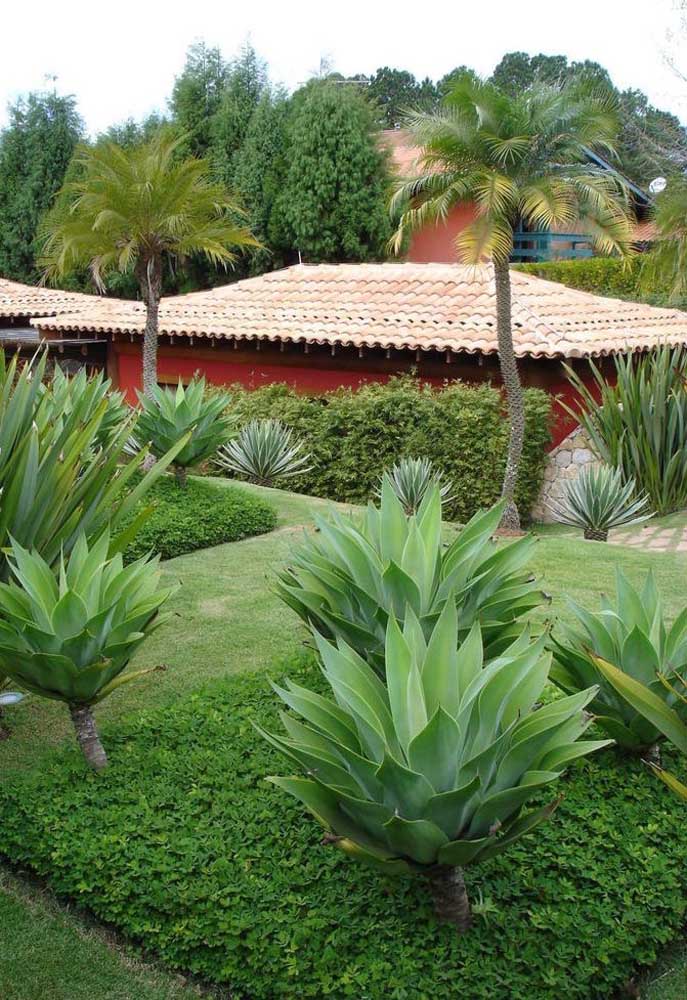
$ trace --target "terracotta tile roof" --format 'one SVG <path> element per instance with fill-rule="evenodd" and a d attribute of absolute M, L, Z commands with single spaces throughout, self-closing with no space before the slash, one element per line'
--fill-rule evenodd
<path fill-rule="evenodd" d="M 0 317 L 42 316 L 66 313 L 91 308 L 101 300 L 97 296 L 23 284 L 6 279 L 0 278 Z"/>
<path fill-rule="evenodd" d="M 331 345 L 487 353 L 497 352 L 494 280 L 491 265 L 389 263 L 385 264 L 299 265 L 202 292 L 163 299 L 160 309 L 161 335 L 277 341 Z M 599 297 L 512 270 L 513 330 L 516 353 L 520 356 L 549 357 L 585 357 L 646 348 L 660 342 L 687 343 L 687 313 Z M 142 303 L 94 298 L 92 309 L 82 313 L 32 321 L 44 330 L 142 334 L 146 315 Z"/>

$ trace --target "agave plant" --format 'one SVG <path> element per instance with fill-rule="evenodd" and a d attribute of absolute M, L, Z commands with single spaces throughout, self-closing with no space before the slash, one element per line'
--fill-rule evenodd
<path fill-rule="evenodd" d="M 473 517 L 447 548 L 442 541 L 441 499 L 438 485 L 430 485 L 416 515 L 407 516 L 388 479 L 383 482 L 379 509 L 370 503 L 362 516 L 349 516 L 333 511 L 326 517 L 315 517 L 319 533 L 307 536 L 294 553 L 289 566 L 279 574 L 277 589 L 283 600 L 309 625 L 329 638 L 341 637 L 379 670 L 383 670 L 383 652 L 388 616 L 403 621 L 408 609 L 416 616 L 428 637 L 447 600 L 457 603 L 459 633 L 464 637 L 477 619 L 481 622 L 490 655 L 502 650 L 519 632 L 518 620 L 546 599 L 525 567 L 536 542 L 527 536 L 499 546 L 491 539 L 503 512 L 503 502 Z"/>
<path fill-rule="evenodd" d="M 559 777 L 567 762 L 606 745 L 609 741 L 578 741 L 591 720 L 582 710 L 595 694 L 595 687 L 533 710 L 549 677 L 550 656 L 544 652 L 544 636 L 532 644 L 526 630 L 500 657 L 485 665 L 480 628 L 476 623 L 460 645 L 456 600 L 449 600 L 427 639 L 418 618 L 409 609 L 402 630 L 392 614 L 387 620 L 384 657 L 385 681 L 341 638 L 335 645 L 315 633 L 324 675 L 334 697 L 326 697 L 290 682 L 274 690 L 303 721 L 281 712 L 286 735 L 264 735 L 307 776 L 268 779 L 302 801 L 328 831 L 328 840 L 353 857 L 391 872 L 417 872 L 429 876 L 438 915 L 465 931 L 471 919 L 461 868 L 498 854 L 550 816 L 557 803 L 523 813 L 524 804 Z"/>
<path fill-rule="evenodd" d="M 452 488 L 452 482 L 444 482 L 442 475 L 434 467 L 430 459 L 426 458 L 402 458 L 383 474 L 377 496 L 381 498 L 381 487 L 383 480 L 387 477 L 406 514 L 410 515 L 417 512 L 428 488 L 433 484 L 438 486 L 442 504 L 449 502 L 453 498 L 449 495 Z"/>
<path fill-rule="evenodd" d="M 230 397 L 226 393 L 218 392 L 207 394 L 205 378 L 191 380 L 185 388 L 180 380 L 176 390 L 154 386 L 147 395 L 138 393 L 140 408 L 134 443 L 147 442 L 153 455 L 162 455 L 185 435 L 188 440 L 173 460 L 178 484 L 184 488 L 186 484 L 186 469 L 212 457 L 234 434 L 234 421 L 226 412 Z"/>
<path fill-rule="evenodd" d="M 608 661 L 624 674 L 643 684 L 667 706 L 677 708 L 687 717 L 687 706 L 682 705 L 678 693 L 665 681 L 683 675 L 687 669 L 687 610 L 679 615 L 670 628 L 665 623 L 661 601 L 652 574 L 648 575 L 641 591 L 635 589 L 618 568 L 615 603 L 602 597 L 601 611 L 593 613 L 570 601 L 569 605 L 577 621 L 575 625 L 558 624 L 552 634 L 552 646 L 555 660 L 550 678 L 567 694 L 596 684 L 600 687 L 591 707 L 599 725 L 625 749 L 638 753 L 655 744 L 661 733 L 616 692 L 598 669 L 598 658 Z"/>
<path fill-rule="evenodd" d="M 107 396 L 108 383 L 100 376 L 80 381 L 81 392 L 72 392 L 70 405 L 60 414 L 55 399 L 65 390 L 59 376 L 45 386 L 46 353 L 19 369 L 16 356 L 8 365 L 0 351 L 0 560 L 0 580 L 7 579 L 9 573 L 6 554 L 9 538 L 38 550 L 49 564 L 69 553 L 80 531 L 92 539 L 110 525 L 112 549 L 123 549 L 150 511 L 144 509 L 132 520 L 130 516 L 154 481 L 162 474 L 185 441 L 178 441 L 153 469 L 139 479 L 138 475 L 147 455 L 147 450 L 128 461 L 122 460 L 135 417 L 131 412 L 114 433 L 107 432 L 108 447 L 102 447 L 103 425 L 111 406 Z"/>
<path fill-rule="evenodd" d="M 63 557 L 55 570 L 36 551 L 27 550 L 14 541 L 11 548 L 10 564 L 14 579 L 8 583 L 0 583 L 0 668 L 10 679 L 29 692 L 68 704 L 77 739 L 90 765 L 98 771 L 108 764 L 90 709 L 120 686 L 150 671 L 138 671 L 121 676 L 130 659 L 147 636 L 160 624 L 159 610 L 173 591 L 159 588 L 158 559 L 143 558 L 124 567 L 121 553 L 108 558 L 110 539 L 106 531 L 91 547 L 81 532 L 67 561 Z"/>
<path fill-rule="evenodd" d="M 50 382 L 42 385 L 42 395 L 47 397 L 41 411 L 42 418 L 51 421 L 61 421 L 78 406 L 83 420 L 89 420 L 97 413 L 103 398 L 106 402 L 106 408 L 99 416 L 99 426 L 93 442 L 94 446 L 107 448 L 116 437 L 122 426 L 131 424 L 132 409 L 126 402 L 124 393 L 112 390 L 111 382 L 100 374 L 90 377 L 82 367 L 75 376 L 68 376 L 56 365 Z"/>
<path fill-rule="evenodd" d="M 584 468 L 577 480 L 568 481 L 566 494 L 560 504 L 552 501 L 548 505 L 558 521 L 584 528 L 584 539 L 606 541 L 609 529 L 640 523 L 654 516 L 648 505 L 648 497 L 644 495 L 636 497 L 635 479 L 624 481 L 622 470 L 603 465 Z"/>
<path fill-rule="evenodd" d="M 615 356 L 615 378 L 607 380 L 594 364 L 590 362 L 596 388 L 591 392 L 577 373 L 567 368 L 568 378 L 580 396 L 578 406 L 568 410 L 585 429 L 598 456 L 610 466 L 621 469 L 624 482 L 635 477 L 639 492 L 648 494 L 652 507 L 661 515 L 687 506 L 687 449 L 683 446 L 687 435 L 687 394 L 684 381 L 687 374 L 687 348 L 664 345 L 639 358 L 631 354 Z"/>
<path fill-rule="evenodd" d="M 276 481 L 298 475 L 307 471 L 308 454 L 303 453 L 303 443 L 295 440 L 291 429 L 275 419 L 253 420 L 242 428 L 237 438 L 231 441 L 218 451 L 216 462 L 219 467 L 259 485 L 272 487 Z"/>

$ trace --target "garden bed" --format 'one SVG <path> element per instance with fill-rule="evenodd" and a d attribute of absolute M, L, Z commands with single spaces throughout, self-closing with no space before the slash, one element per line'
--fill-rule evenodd
<path fill-rule="evenodd" d="M 253 721 L 273 727 L 278 706 L 264 676 L 250 674 L 219 681 L 175 707 L 161 708 L 103 733 L 111 758 L 111 769 L 99 778 L 88 774 L 76 750 L 57 750 L 40 773 L 16 773 L 0 787 L 0 852 L 46 877 L 54 889 L 78 900 L 171 965 L 230 987 L 233 997 L 260 1000 L 333 997 L 452 1000 L 459 995 L 475 1000 L 609 1000 L 679 932 L 687 902 L 687 843 L 683 840 L 684 806 L 657 783 L 641 763 L 608 750 L 574 766 L 562 784 L 563 801 L 553 821 L 497 859 L 467 871 L 478 915 L 474 929 L 463 939 L 435 921 L 427 889 L 419 878 L 392 880 L 356 864 L 322 842 L 322 830 L 298 804 L 263 780 L 270 773 L 284 773 L 284 764 L 253 730 Z M 313 683 L 314 666 L 299 659 L 288 665 L 288 675 Z"/>

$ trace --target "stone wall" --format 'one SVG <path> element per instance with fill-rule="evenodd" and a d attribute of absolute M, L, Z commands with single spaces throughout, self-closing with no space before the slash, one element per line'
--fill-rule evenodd
<path fill-rule="evenodd" d="M 589 439 L 582 427 L 577 427 L 558 445 L 549 453 L 545 469 L 543 486 L 532 512 L 532 518 L 536 521 L 547 523 L 557 520 L 546 504 L 551 500 L 558 501 L 563 497 L 566 483 L 579 477 L 582 469 L 599 463 L 591 449 Z"/>

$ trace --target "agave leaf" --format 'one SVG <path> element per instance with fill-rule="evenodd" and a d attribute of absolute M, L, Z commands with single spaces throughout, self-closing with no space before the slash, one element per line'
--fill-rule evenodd
<path fill-rule="evenodd" d="M 432 864 L 440 848 L 448 842 L 446 835 L 433 823 L 425 819 L 407 820 L 399 816 L 393 816 L 385 825 L 385 830 L 388 842 L 394 853 L 402 857 L 411 859 L 420 864 Z"/>
<path fill-rule="evenodd" d="M 675 711 L 671 708 L 659 697 L 638 681 L 625 674 L 616 667 L 599 657 L 593 657 L 599 670 L 620 695 L 638 712 L 680 749 L 682 753 L 687 753 L 687 728 Z"/>

